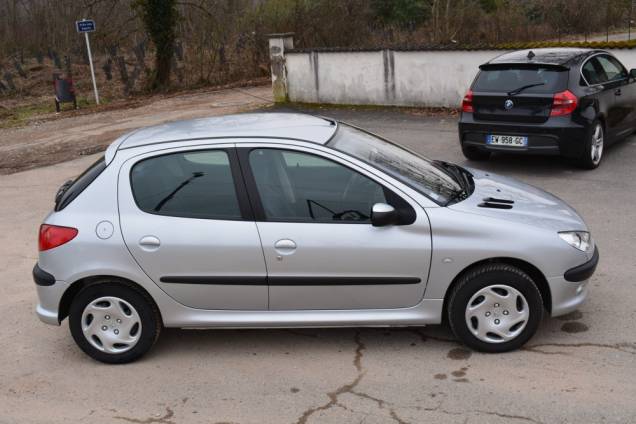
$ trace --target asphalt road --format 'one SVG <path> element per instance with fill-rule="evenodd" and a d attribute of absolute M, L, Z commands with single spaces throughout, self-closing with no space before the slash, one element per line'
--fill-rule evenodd
<path fill-rule="evenodd" d="M 37 295 L 29 273 L 36 259 L 36 228 L 51 205 L 56 187 L 91 163 L 92 157 L 0 177 L 0 423 L 63 423 L 76 422 L 107 423 L 400 423 L 632 423 L 636 414 L 636 263 L 633 244 L 636 239 L 636 137 L 610 148 L 600 170 L 580 171 L 555 158 L 497 156 L 485 164 L 467 163 L 458 149 L 454 118 L 428 118 L 398 111 L 323 109 L 312 112 L 335 116 L 368 128 L 429 156 L 513 176 L 556 193 L 583 214 L 596 238 L 602 259 L 591 283 L 591 298 L 580 310 L 562 319 L 545 319 L 536 335 L 523 350 L 501 355 L 476 354 L 461 347 L 446 328 L 201 331 L 166 330 L 151 353 L 139 362 L 123 366 L 108 366 L 92 361 L 75 347 L 65 321 L 60 328 L 39 323 L 33 311 Z"/>

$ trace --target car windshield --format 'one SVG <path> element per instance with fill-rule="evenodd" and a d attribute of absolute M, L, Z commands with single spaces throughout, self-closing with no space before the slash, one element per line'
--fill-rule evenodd
<path fill-rule="evenodd" d="M 460 193 L 465 191 L 460 182 L 444 169 L 443 164 L 439 164 L 381 138 L 340 122 L 338 130 L 334 137 L 329 141 L 328 145 L 337 150 L 346 153 L 383 171 L 423 194 L 442 206 L 447 204 Z"/>
<path fill-rule="evenodd" d="M 567 71 L 548 67 L 535 67 L 527 68 L 516 66 L 499 66 L 483 68 L 478 75 L 473 85 L 473 90 L 483 92 L 514 92 L 523 88 L 522 93 L 552 93 L 562 91 L 567 88 Z"/>

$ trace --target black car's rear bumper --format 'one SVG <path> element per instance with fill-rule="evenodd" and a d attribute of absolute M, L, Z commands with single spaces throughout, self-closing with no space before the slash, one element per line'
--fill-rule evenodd
<path fill-rule="evenodd" d="M 527 154 L 559 155 L 572 158 L 578 158 L 583 154 L 587 133 L 587 127 L 575 123 L 568 117 L 550 118 L 544 123 L 539 124 L 490 121 L 476 121 L 471 113 L 463 113 L 459 122 L 459 134 L 461 145 L 475 147 L 483 150 Z M 489 134 L 521 136 L 528 136 L 528 147 L 512 147 L 487 145 L 486 140 Z"/>

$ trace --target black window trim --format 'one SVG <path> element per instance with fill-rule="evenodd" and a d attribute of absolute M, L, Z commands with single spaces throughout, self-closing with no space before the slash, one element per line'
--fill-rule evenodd
<path fill-rule="evenodd" d="M 149 155 L 137 160 L 129 167 L 128 174 L 129 187 L 136 207 L 142 213 L 167 217 L 220 221 L 254 221 L 254 213 L 247 194 L 245 186 L 245 182 L 241 172 L 236 147 L 194 146 L 191 148 L 182 150 L 170 151 L 161 150 L 162 153 Z M 240 218 L 202 217 L 189 216 L 171 213 L 150 212 L 142 209 L 139 205 L 133 188 L 132 173 L 134 167 L 143 161 L 169 155 L 207 152 L 209 151 L 222 151 L 227 154 L 233 182 L 241 216 Z M 151 153 L 158 153 L 156 151 Z"/>
<path fill-rule="evenodd" d="M 245 146 L 236 148 L 238 159 L 244 180 L 247 196 L 254 212 L 254 218 L 256 222 L 266 222 L 289 223 L 305 224 L 309 223 L 314 224 L 347 224 L 366 225 L 373 226 L 370 221 L 361 222 L 353 221 L 314 221 L 303 219 L 294 220 L 290 219 L 284 219 L 268 218 L 265 213 L 257 187 L 255 178 L 252 172 L 249 160 L 249 155 L 253 150 L 268 149 L 296 152 L 316 156 L 322 159 L 334 162 L 352 171 L 365 176 L 355 169 L 340 162 L 324 156 L 316 152 L 308 152 L 302 149 L 297 149 L 292 145 L 284 146 L 274 145 L 270 146 L 266 145 L 261 145 L 257 146 Z M 370 178 L 383 188 L 387 201 L 393 200 L 393 201 L 407 206 L 407 208 L 403 208 L 401 213 L 406 217 L 405 222 L 396 225 L 410 225 L 416 221 L 417 217 L 417 213 L 414 207 L 400 195 L 383 183 L 376 179 Z"/>

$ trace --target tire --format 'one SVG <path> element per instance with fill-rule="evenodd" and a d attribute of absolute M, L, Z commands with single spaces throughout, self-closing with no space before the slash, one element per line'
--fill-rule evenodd
<path fill-rule="evenodd" d="M 597 120 L 591 125 L 590 130 L 586 138 L 582 155 L 576 162 L 577 166 L 584 169 L 595 169 L 600 165 L 603 155 L 605 144 L 605 136 L 603 124 Z M 600 133 L 600 142 L 598 137 Z"/>
<path fill-rule="evenodd" d="M 146 294 L 131 286 L 116 282 L 103 282 L 85 287 L 74 298 L 69 311 L 69 327 L 76 344 L 88 355 L 98 361 L 111 364 L 119 364 L 131 362 L 146 354 L 158 339 L 162 325 L 160 315 L 154 303 Z"/>
<path fill-rule="evenodd" d="M 541 293 L 531 278 L 521 270 L 511 265 L 494 263 L 479 266 L 462 276 L 450 294 L 447 311 L 449 324 L 455 336 L 467 346 L 478 351 L 493 353 L 506 352 L 520 348 L 535 334 L 542 319 L 544 311 Z M 479 300 L 481 296 L 485 297 L 483 301 Z M 506 292 L 508 297 L 501 296 Z"/>
<path fill-rule="evenodd" d="M 465 157 L 470 160 L 477 161 L 485 161 L 489 159 L 491 155 L 491 152 L 479 149 L 479 148 L 471 146 L 466 146 L 462 144 L 462 151 Z"/>

